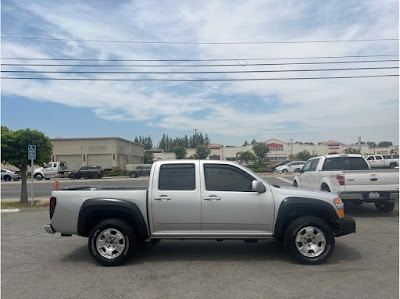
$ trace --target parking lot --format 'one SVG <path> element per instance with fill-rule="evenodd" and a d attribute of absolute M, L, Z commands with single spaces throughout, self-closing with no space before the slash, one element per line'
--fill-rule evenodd
<path fill-rule="evenodd" d="M 326 264 L 315 266 L 304 266 L 295 263 L 284 250 L 280 242 L 272 240 L 248 244 L 241 241 L 162 241 L 156 246 L 147 245 L 139 249 L 136 254 L 126 265 L 113 268 L 103 268 L 93 261 L 87 249 L 87 239 L 78 236 L 64 237 L 46 234 L 42 226 L 49 222 L 47 208 L 39 208 L 18 213 L 2 215 L 2 298 L 96 298 L 106 296 L 118 298 L 269 298 L 279 297 L 284 298 L 398 298 L 399 247 L 398 242 L 398 204 L 393 212 L 387 214 L 378 212 L 372 203 L 359 206 L 346 206 L 346 214 L 355 218 L 357 223 L 357 233 L 336 239 L 336 249 Z M 114 184 L 147 184 L 145 179 L 115 179 Z M 266 179 L 274 184 L 289 185 L 280 179 L 273 177 Z M 84 181 L 91 184 L 108 184 L 106 180 Z M 39 183 L 47 188 L 52 188 L 54 181 Z"/>

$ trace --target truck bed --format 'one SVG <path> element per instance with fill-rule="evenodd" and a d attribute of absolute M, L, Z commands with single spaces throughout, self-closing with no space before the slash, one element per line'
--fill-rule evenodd
<path fill-rule="evenodd" d="M 57 207 L 55 210 L 53 217 L 54 229 L 57 231 L 62 231 L 68 234 L 77 234 L 78 230 L 77 224 L 80 210 L 83 203 L 88 199 L 94 198 L 113 199 L 120 199 L 130 201 L 136 204 L 140 210 L 146 223 L 148 223 L 147 216 L 146 202 L 147 200 L 147 187 L 105 187 L 77 186 L 67 188 L 57 191 L 52 191 L 51 196 L 56 198 L 57 202 Z M 68 210 L 68 214 L 64 212 Z"/>

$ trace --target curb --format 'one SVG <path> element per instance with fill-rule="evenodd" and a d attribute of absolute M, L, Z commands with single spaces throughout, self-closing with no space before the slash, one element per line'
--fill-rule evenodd
<path fill-rule="evenodd" d="M 16 213 L 22 211 L 19 209 L 1 209 L 1 213 Z"/>

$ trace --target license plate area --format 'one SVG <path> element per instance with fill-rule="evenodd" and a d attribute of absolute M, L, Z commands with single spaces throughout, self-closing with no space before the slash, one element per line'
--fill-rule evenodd
<path fill-rule="evenodd" d="M 371 199 L 375 199 L 380 197 L 380 194 L 377 192 L 369 192 L 368 197 Z"/>

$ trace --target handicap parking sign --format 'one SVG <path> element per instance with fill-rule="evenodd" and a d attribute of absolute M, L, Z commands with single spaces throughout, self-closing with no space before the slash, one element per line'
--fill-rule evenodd
<path fill-rule="evenodd" d="M 28 159 L 32 160 L 36 159 L 36 145 L 28 145 Z"/>

